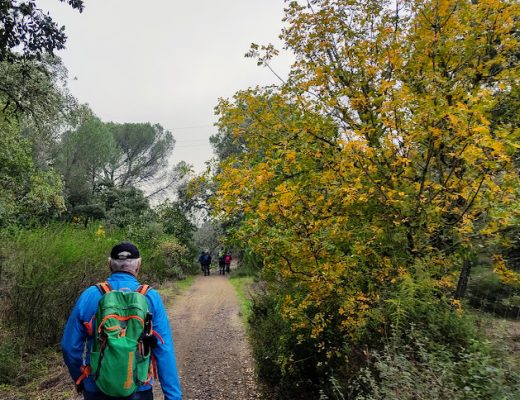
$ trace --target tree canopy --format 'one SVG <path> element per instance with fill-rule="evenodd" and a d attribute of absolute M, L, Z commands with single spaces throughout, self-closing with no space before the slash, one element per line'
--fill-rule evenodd
<path fill-rule="evenodd" d="M 168 158 L 172 150 L 175 143 L 172 133 L 158 124 L 153 125 L 149 123 L 127 123 L 121 124 L 113 123 L 109 123 L 108 127 L 113 137 L 115 143 L 116 149 L 114 156 L 106 169 L 107 178 L 111 181 L 121 186 L 132 185 L 146 182 L 157 175 L 162 170 L 166 168 L 168 164 Z"/>
<path fill-rule="evenodd" d="M 516 119 L 497 118 L 497 109 L 511 101 L 518 88 L 518 4 L 513 1 L 385 1 L 317 0 L 306 3 L 288 2 L 281 39 L 297 58 L 285 83 L 279 87 L 249 89 L 237 93 L 231 100 L 222 99 L 217 108 L 220 133 L 241 149 L 221 161 L 214 204 L 221 219 L 241 218 L 235 238 L 265 258 L 266 276 L 280 301 L 280 313 L 295 334 L 295 342 L 314 347 L 315 354 L 303 349 L 302 359 L 315 359 L 317 365 L 331 365 L 353 355 L 346 349 L 358 343 L 367 343 L 381 332 L 393 332 L 425 322 L 425 309 L 448 309 L 461 304 L 452 297 L 464 261 L 476 252 L 474 246 L 494 237 L 513 221 L 518 211 L 518 170 L 512 162 L 517 153 L 520 130 Z M 272 46 L 253 46 L 249 56 L 258 57 L 259 64 L 267 65 L 276 52 Z M 496 269 L 506 279 L 511 279 L 503 260 L 497 259 Z M 280 362 L 286 371 L 296 367 L 290 354 Z"/>
<path fill-rule="evenodd" d="M 49 14 L 37 7 L 35 0 L 0 0 L 0 24 L 2 28 L 0 30 L 0 63 L 5 61 L 12 62 L 18 60 L 22 57 L 26 59 L 34 59 L 41 60 L 45 54 L 53 54 L 54 50 L 58 50 L 63 49 L 66 41 L 65 28 L 60 26 L 51 18 Z M 83 12 L 83 0 L 59 0 L 68 4 L 73 8 Z"/>

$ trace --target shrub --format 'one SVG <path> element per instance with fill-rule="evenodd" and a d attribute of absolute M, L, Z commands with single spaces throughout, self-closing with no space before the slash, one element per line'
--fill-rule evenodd
<path fill-rule="evenodd" d="M 0 249 L 0 325 L 0 372 L 0 384 L 19 386 L 32 381 L 40 374 L 48 359 L 42 352 L 42 348 L 55 346 L 61 339 L 64 325 L 79 294 L 88 286 L 105 280 L 109 274 L 107 263 L 108 254 L 113 245 L 123 240 L 130 240 L 138 246 L 143 258 L 142 277 L 150 282 L 172 278 L 182 278 L 193 270 L 193 256 L 187 247 L 179 244 L 174 238 L 165 236 L 163 226 L 152 219 L 145 222 L 143 216 L 123 231 L 113 226 L 104 227 L 95 223 L 86 228 L 80 223 L 56 223 L 48 226 L 31 229 L 18 229 L 14 227 L 8 232 L 4 229 Z M 16 335 L 8 334 L 16 331 Z"/>
<path fill-rule="evenodd" d="M 152 252 L 148 262 L 143 267 L 143 276 L 150 281 L 163 281 L 167 279 L 184 279 L 187 274 L 191 274 L 196 272 L 198 268 L 194 263 L 192 254 L 186 246 L 181 244 L 173 237 L 164 238 L 157 243 L 156 247 Z"/>
<path fill-rule="evenodd" d="M 21 364 L 21 359 L 18 347 L 16 342 L 13 337 L 4 337 L 0 343 L 0 384 L 11 384 L 16 383 L 17 372 L 19 367 Z"/>
<path fill-rule="evenodd" d="M 401 371 L 400 363 L 418 356 L 429 357 L 431 350 L 436 358 L 444 354 L 450 360 L 456 362 L 463 349 L 471 348 L 478 337 L 474 322 L 448 301 L 432 296 L 428 280 L 415 282 L 410 279 L 404 279 L 390 292 L 386 293 L 378 305 L 371 311 L 355 337 L 341 333 L 341 327 L 331 311 L 338 307 L 339 296 L 323 299 L 318 308 L 315 304 L 307 304 L 305 311 L 311 324 L 295 326 L 290 323 L 291 314 L 284 310 L 284 302 L 288 299 L 305 299 L 305 292 L 296 286 L 280 285 L 258 293 L 253 300 L 252 313 L 250 320 L 253 352 L 260 378 L 275 389 L 275 399 L 352 399 L 367 392 L 358 393 L 350 383 L 358 378 L 374 362 L 370 354 L 386 354 L 385 345 L 391 341 L 398 356 L 403 355 L 404 359 L 396 356 L 389 360 L 389 369 L 393 368 L 405 373 L 421 372 L 420 367 L 412 363 L 409 370 Z M 320 315 L 327 319 L 327 327 L 321 331 L 315 331 L 313 321 Z M 494 364 L 488 359 L 482 358 L 482 364 L 494 369 Z M 463 388 L 469 381 L 456 381 L 456 390 Z M 420 343 L 435 344 L 440 347 L 431 346 L 422 351 Z M 422 342 L 416 343 L 417 332 L 421 333 Z M 380 376 L 378 372 L 373 375 L 376 383 Z M 429 379 L 438 370 L 432 370 Z"/>
<path fill-rule="evenodd" d="M 236 277 L 257 276 L 261 270 L 263 265 L 261 258 L 257 255 L 252 252 L 248 249 L 245 249 L 236 256 L 238 268 L 231 273 Z"/>
<path fill-rule="evenodd" d="M 362 370 L 351 388 L 354 392 L 366 392 L 356 396 L 355 400 L 413 400 L 418 399 L 441 400 L 447 399 L 456 400 L 510 400 L 517 399 L 520 382 L 520 377 L 512 371 L 505 360 L 494 357 L 492 349 L 487 342 L 474 340 L 468 348 L 461 348 L 457 353 L 445 346 L 431 343 L 428 338 L 416 332 L 410 344 L 397 343 L 389 343 L 383 350 L 372 355 L 370 365 Z"/>
<path fill-rule="evenodd" d="M 119 238 L 96 235 L 95 227 L 88 229 L 62 224 L 57 224 L 43 228 L 21 231 L 14 237 L 4 242 L 2 252 L 5 258 L 6 277 L 8 282 L 7 294 L 3 318 L 14 327 L 27 351 L 43 346 L 55 345 L 60 339 L 64 324 L 76 299 L 83 289 L 92 284 L 107 279 L 107 255 L 110 249 Z"/>
<path fill-rule="evenodd" d="M 489 270 L 476 270 L 474 276 L 469 285 L 468 298 L 469 303 L 474 307 L 487 312 L 491 312 L 506 318 L 518 318 L 520 315 L 520 288 L 516 288 L 501 282 L 498 276 Z"/>
<path fill-rule="evenodd" d="M 153 215 L 150 215 L 150 219 L 146 221 L 144 220 L 135 221 L 126 228 L 127 237 L 137 245 L 143 254 L 143 258 L 147 258 L 154 250 L 158 244 L 165 236 L 163 226 L 158 222 L 153 219 Z"/>
<path fill-rule="evenodd" d="M 29 383 L 40 376 L 46 371 L 47 367 L 46 363 L 50 357 L 55 358 L 55 353 L 51 355 L 51 351 L 47 349 L 40 350 L 36 353 L 27 353 L 26 349 L 23 344 L 13 332 L 6 332 L 4 327 L 4 332 L 9 334 L 0 341 L 0 385 L 21 386 Z"/>
<path fill-rule="evenodd" d="M 319 376 L 316 372 L 316 362 L 313 348 L 304 340 L 299 340 L 291 329 L 290 324 L 280 316 L 280 299 L 263 291 L 256 294 L 252 300 L 252 311 L 249 319 L 251 340 L 253 355 L 256 362 L 256 370 L 259 376 L 269 387 L 273 388 L 272 397 L 279 399 L 290 399 L 297 398 L 301 400 L 312 399 L 319 386 Z"/>

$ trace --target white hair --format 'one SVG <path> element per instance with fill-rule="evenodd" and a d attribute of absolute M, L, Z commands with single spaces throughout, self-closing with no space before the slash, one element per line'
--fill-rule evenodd
<path fill-rule="evenodd" d="M 110 268 L 112 272 L 126 272 L 130 273 L 135 276 L 137 273 L 141 262 L 141 258 L 135 259 L 126 259 L 122 260 L 109 258 Z"/>

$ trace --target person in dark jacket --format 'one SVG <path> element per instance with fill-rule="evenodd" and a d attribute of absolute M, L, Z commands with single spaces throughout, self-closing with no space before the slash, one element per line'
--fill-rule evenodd
<path fill-rule="evenodd" d="M 204 276 L 210 275 L 210 269 L 211 261 L 212 259 L 210 254 L 209 251 L 206 251 L 202 252 L 199 258 L 199 262 L 201 265 L 201 269 L 204 274 Z"/>
<path fill-rule="evenodd" d="M 201 271 L 204 272 L 205 259 L 206 255 L 205 256 L 205 251 L 202 251 L 198 259 L 199 264 L 200 262 L 201 267 Z"/>
<path fill-rule="evenodd" d="M 224 249 L 221 249 L 218 254 L 219 272 L 220 274 L 225 275 L 225 254 Z"/>

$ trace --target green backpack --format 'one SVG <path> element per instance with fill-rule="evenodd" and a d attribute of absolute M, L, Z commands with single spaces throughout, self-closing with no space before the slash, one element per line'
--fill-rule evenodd
<path fill-rule="evenodd" d="M 148 302 L 145 296 L 150 288 L 148 285 L 141 285 L 136 291 L 112 290 L 108 283 L 104 282 L 97 285 L 102 294 L 95 318 L 95 329 L 92 333 L 94 337 L 90 357 L 90 365 L 85 374 L 92 377 L 100 391 L 107 395 L 115 397 L 126 397 L 132 395 L 140 385 L 148 384 L 151 378 L 155 373 L 155 364 L 151 350 L 154 346 L 154 339 Z"/>

